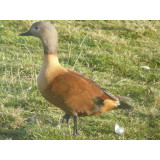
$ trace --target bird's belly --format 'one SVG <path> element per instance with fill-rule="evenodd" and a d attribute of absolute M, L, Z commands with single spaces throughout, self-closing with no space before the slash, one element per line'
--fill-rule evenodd
<path fill-rule="evenodd" d="M 55 106 L 61 109 L 65 112 L 71 114 L 72 114 L 72 109 L 68 107 L 69 106 L 65 104 L 65 101 L 63 96 L 58 95 L 54 92 L 49 90 L 44 90 L 41 94 L 46 100 Z"/>

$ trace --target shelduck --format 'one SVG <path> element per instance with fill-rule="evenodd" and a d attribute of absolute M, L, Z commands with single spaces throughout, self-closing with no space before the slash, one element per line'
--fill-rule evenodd
<path fill-rule="evenodd" d="M 52 24 L 48 22 L 35 22 L 28 31 L 19 35 L 24 36 L 33 36 L 37 37 L 41 40 L 44 50 L 43 64 L 42 64 L 38 78 L 38 87 L 39 91 L 44 98 L 55 106 L 59 107 L 59 108 L 65 112 L 65 115 L 63 116 L 62 123 L 68 123 L 70 118 L 73 117 L 74 123 L 73 135 L 78 135 L 79 133 L 77 127 L 78 116 L 79 117 L 97 115 L 108 111 L 118 107 L 120 104 L 120 98 L 104 89 L 92 80 L 86 76 L 80 73 L 71 70 L 64 67 L 60 64 L 57 56 L 58 38 L 58 34 L 56 30 Z"/>

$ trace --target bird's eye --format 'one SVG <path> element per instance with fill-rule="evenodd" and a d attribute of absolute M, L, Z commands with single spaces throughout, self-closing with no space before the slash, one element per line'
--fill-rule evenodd
<path fill-rule="evenodd" d="M 38 29 L 38 26 L 36 26 L 35 29 Z"/>

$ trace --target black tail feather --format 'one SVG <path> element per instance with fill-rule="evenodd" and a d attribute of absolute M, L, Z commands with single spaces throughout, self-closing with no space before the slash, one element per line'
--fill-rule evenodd
<path fill-rule="evenodd" d="M 120 109 L 126 109 L 133 110 L 134 108 L 134 107 L 126 103 L 127 102 L 120 101 L 120 105 L 117 107 Z"/>

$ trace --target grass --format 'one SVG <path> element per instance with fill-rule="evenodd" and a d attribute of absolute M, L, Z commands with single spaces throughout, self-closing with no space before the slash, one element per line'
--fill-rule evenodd
<path fill-rule="evenodd" d="M 123 96 L 129 96 L 135 100 L 129 103 L 134 106 L 134 110 L 122 110 L 122 109 L 110 111 L 98 116 L 79 118 L 79 130 L 82 135 L 75 137 L 72 136 L 73 121 L 68 125 L 61 125 L 61 129 L 58 127 L 63 113 L 60 109 L 53 106 L 46 101 L 39 93 L 37 87 L 37 77 L 42 63 L 43 49 L 40 40 L 33 37 L 20 37 L 19 34 L 28 30 L 30 26 L 34 21 L 0 21 L 0 139 L 81 139 L 111 140 L 115 139 L 136 140 L 141 139 L 145 140 L 156 139 L 160 139 L 160 21 L 50 21 L 57 29 L 59 33 L 59 46 L 58 53 L 61 64 L 66 67 L 81 72 L 94 80 L 102 86 L 113 93 Z M 125 129 L 124 135 L 118 135 L 114 133 L 114 128 L 116 122 Z M 139 66 L 150 66 L 150 70 L 143 69 Z M 69 133 L 65 135 L 61 133 Z"/>

